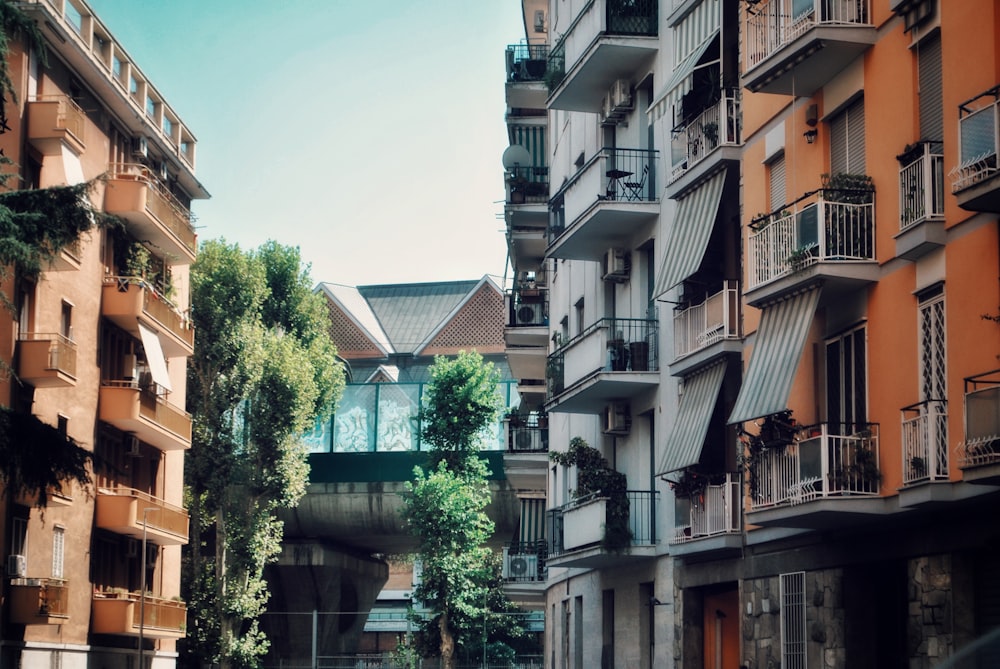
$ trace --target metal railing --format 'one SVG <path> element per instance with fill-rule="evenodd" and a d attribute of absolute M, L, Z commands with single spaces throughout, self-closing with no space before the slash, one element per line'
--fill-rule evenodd
<path fill-rule="evenodd" d="M 659 494 L 656 490 L 642 491 L 629 490 L 625 493 L 629 511 L 628 525 L 631 536 L 630 546 L 653 545 L 657 543 L 656 523 Z M 556 556 L 565 552 L 565 524 L 564 517 L 567 512 L 592 503 L 605 501 L 609 499 L 597 492 L 575 499 L 564 506 L 548 510 L 546 522 L 550 544 L 549 555 Z M 606 527 L 606 522 L 602 522 L 602 527 Z"/>
<path fill-rule="evenodd" d="M 189 346 L 193 346 L 193 325 L 186 311 L 183 310 L 152 283 L 141 277 L 133 276 L 105 276 L 104 283 L 108 285 L 114 284 L 120 292 L 127 292 L 133 284 L 142 291 L 142 309 L 148 316 L 186 342 Z"/>
<path fill-rule="evenodd" d="M 846 496 L 878 496 L 881 477 L 878 467 L 878 435 L 877 424 L 868 424 L 866 428 L 847 435 L 837 434 L 830 430 L 828 423 L 801 428 L 792 444 L 763 451 L 750 466 L 752 511 L 784 505 L 792 505 L 821 498 L 838 498 Z"/>
<path fill-rule="evenodd" d="M 189 208 L 182 203 L 170 190 L 168 186 L 150 168 L 138 163 L 114 163 L 109 166 L 109 180 L 138 181 L 146 185 L 149 191 L 146 200 L 146 209 L 186 247 L 192 252 L 196 252 L 196 235 L 193 225 L 193 216 Z"/>
<path fill-rule="evenodd" d="M 658 0 L 605 0 L 607 34 L 612 35 L 628 35 L 655 36 L 658 31 Z"/>
<path fill-rule="evenodd" d="M 723 89 L 720 100 L 685 122 L 683 126 L 675 129 L 672 134 L 671 145 L 671 161 L 672 167 L 671 180 L 675 180 L 704 159 L 713 150 L 722 145 L 737 146 L 741 143 L 741 120 L 739 91 L 735 89 Z"/>
<path fill-rule="evenodd" d="M 746 12 L 746 70 L 750 70 L 809 30 L 820 25 L 833 26 L 868 25 L 871 20 L 870 0 L 764 0 L 753 5 L 753 12 Z"/>
<path fill-rule="evenodd" d="M 949 174 L 952 181 L 952 192 L 956 193 L 988 179 L 995 175 L 998 170 L 997 156 L 1000 139 L 1000 114 L 997 109 L 1000 104 L 1000 86 L 997 86 L 959 105 L 959 163 Z"/>
<path fill-rule="evenodd" d="M 726 474 L 724 483 L 707 486 L 697 494 L 675 497 L 675 536 L 670 543 L 681 543 L 701 538 L 722 534 L 740 533 L 742 526 L 741 521 L 742 515 L 741 510 L 742 488 L 741 477 L 737 474 Z"/>
<path fill-rule="evenodd" d="M 507 82 L 540 81 L 544 80 L 548 65 L 549 48 L 547 44 L 521 44 L 507 45 L 506 53 Z"/>
<path fill-rule="evenodd" d="M 74 377 L 76 376 L 77 358 L 77 346 L 75 342 L 61 334 L 53 333 L 30 333 L 23 333 L 19 336 L 20 341 L 28 342 L 35 341 L 48 341 L 48 350 L 45 369 L 51 371 L 59 371 Z"/>
<path fill-rule="evenodd" d="M 38 602 L 37 609 L 30 612 L 34 615 L 45 616 L 69 616 L 68 600 L 69 590 L 67 580 L 58 578 L 15 578 L 10 581 L 11 588 L 20 588 L 37 589 Z"/>
<path fill-rule="evenodd" d="M 547 571 L 546 560 L 548 552 L 548 543 L 544 540 L 532 542 L 512 542 L 503 546 L 503 577 L 506 582 L 544 582 L 547 577 Z"/>
<path fill-rule="evenodd" d="M 533 289 L 516 289 L 508 292 L 507 296 L 508 314 L 508 324 L 512 327 L 532 327 L 548 325 L 548 290 L 535 288 Z"/>
<path fill-rule="evenodd" d="M 54 124 L 53 129 L 66 130 L 82 141 L 84 137 L 86 115 L 82 108 L 70 97 L 65 95 L 40 95 L 29 98 L 29 110 L 33 103 L 55 103 L 57 107 L 53 120 Z"/>
<path fill-rule="evenodd" d="M 108 488 L 101 488 L 97 491 L 100 496 L 115 497 L 122 497 L 140 501 L 147 507 L 154 507 L 157 511 L 146 514 L 137 513 L 136 525 L 140 526 L 144 521 L 147 528 L 172 534 L 187 537 L 189 529 L 189 515 L 183 508 L 170 504 L 161 499 L 136 489 L 122 486 L 115 486 Z M 138 516 L 142 516 L 145 520 L 140 520 Z"/>
<path fill-rule="evenodd" d="M 508 452 L 515 453 L 543 453 L 548 451 L 549 436 L 548 427 L 528 424 L 516 424 L 513 421 L 509 423 Z"/>
<path fill-rule="evenodd" d="M 748 281 L 751 289 L 820 262 L 867 262 L 875 260 L 875 216 L 874 191 L 860 191 L 837 189 L 820 189 L 806 194 L 791 204 L 791 209 L 783 209 L 753 223 L 748 246 Z M 844 200 L 868 200 L 861 203 Z"/>
<path fill-rule="evenodd" d="M 740 295 L 739 282 L 734 280 L 725 280 L 721 291 L 706 297 L 703 302 L 674 311 L 674 350 L 675 358 L 680 358 L 724 339 L 738 339 L 740 335 Z"/>
<path fill-rule="evenodd" d="M 646 319 L 603 318 L 588 327 L 582 332 L 566 342 L 559 344 L 557 350 L 547 357 L 546 377 L 550 397 L 565 390 L 565 358 L 568 350 L 589 337 L 603 334 L 606 341 L 606 354 L 596 371 L 624 372 L 629 371 L 655 371 L 659 369 L 658 349 L 658 321 Z M 589 369 L 584 374 L 595 370 Z"/>
<path fill-rule="evenodd" d="M 965 438 L 961 445 L 963 452 L 963 466 L 970 467 L 1000 463 L 1000 369 L 964 379 Z"/>
<path fill-rule="evenodd" d="M 931 219 L 943 219 L 944 211 L 944 179 L 943 142 L 920 142 L 911 150 L 901 156 L 899 196 L 900 230 L 905 230 L 909 227 Z"/>
<path fill-rule="evenodd" d="M 924 481 L 934 481 L 947 480 L 949 475 L 949 465 L 947 427 L 947 400 L 927 400 L 902 408 L 901 413 L 902 462 L 903 484 L 909 484 Z"/>

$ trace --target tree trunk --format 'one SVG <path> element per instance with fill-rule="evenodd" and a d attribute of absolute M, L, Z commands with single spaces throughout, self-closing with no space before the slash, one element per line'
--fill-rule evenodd
<path fill-rule="evenodd" d="M 216 562 L 215 566 L 217 590 L 216 610 L 219 616 L 220 632 L 219 637 L 222 644 L 219 660 L 219 669 L 231 669 L 231 658 L 225 647 L 225 640 L 232 638 L 233 625 L 231 615 L 223 613 L 227 593 L 226 536 L 226 526 L 224 510 L 225 502 L 223 501 L 216 514 Z"/>
<path fill-rule="evenodd" d="M 455 665 L 454 658 L 454 651 L 455 649 L 454 638 L 448 626 L 448 616 L 447 611 L 443 611 L 439 622 L 440 638 L 440 648 L 442 664 L 442 669 L 454 669 Z"/>

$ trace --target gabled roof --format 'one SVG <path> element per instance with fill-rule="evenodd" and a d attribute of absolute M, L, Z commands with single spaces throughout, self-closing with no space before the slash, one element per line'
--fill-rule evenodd
<path fill-rule="evenodd" d="M 358 288 L 330 283 L 321 283 L 318 287 L 327 297 L 357 328 L 363 332 L 374 346 L 381 350 L 383 354 L 387 356 L 394 352 L 388 336 L 382 328 L 376 315 L 360 292 Z"/>

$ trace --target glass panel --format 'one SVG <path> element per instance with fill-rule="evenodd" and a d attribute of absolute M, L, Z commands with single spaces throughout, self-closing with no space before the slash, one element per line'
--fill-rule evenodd
<path fill-rule="evenodd" d="M 792 13 L 793 19 L 797 20 L 806 14 L 812 12 L 814 4 L 814 0 L 792 0 Z"/>
<path fill-rule="evenodd" d="M 991 106 L 975 112 L 960 120 L 961 158 L 961 162 L 965 164 L 979 158 L 996 154 L 995 117 L 995 106 Z"/>
<path fill-rule="evenodd" d="M 821 457 L 822 437 L 817 437 L 810 439 L 801 441 L 798 446 L 799 450 L 799 471 L 801 479 L 814 478 L 822 478 L 822 461 Z"/>
<path fill-rule="evenodd" d="M 415 419 L 419 409 L 420 395 L 420 386 L 416 384 L 378 384 L 378 437 L 375 448 L 381 452 L 393 452 L 418 450 L 418 424 Z"/>
<path fill-rule="evenodd" d="M 797 249 L 801 249 L 813 247 L 818 245 L 818 235 L 817 212 L 818 209 L 816 205 L 810 205 L 809 207 L 798 213 L 796 217 Z"/>
<path fill-rule="evenodd" d="M 348 385 L 339 404 L 333 428 L 334 436 L 333 452 L 363 452 L 374 451 L 374 425 L 376 390 L 375 385 Z"/>

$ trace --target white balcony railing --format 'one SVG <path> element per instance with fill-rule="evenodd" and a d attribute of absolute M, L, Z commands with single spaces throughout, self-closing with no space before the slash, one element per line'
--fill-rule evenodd
<path fill-rule="evenodd" d="M 715 485 L 708 485 L 698 494 L 675 498 L 675 535 L 671 543 L 679 543 L 722 534 L 737 533 L 741 531 L 741 505 L 742 493 L 740 476 L 732 474 L 726 474 L 725 482 Z"/>
<path fill-rule="evenodd" d="M 854 262 L 875 260 L 874 233 L 875 213 L 873 192 L 821 189 L 805 195 L 792 205 L 792 209 L 773 214 L 756 224 L 756 229 L 749 234 L 748 272 L 749 290 L 819 262 Z M 868 201 L 839 201 L 843 199 Z"/>
<path fill-rule="evenodd" d="M 1000 115 L 997 108 L 1000 103 L 1000 87 L 996 87 L 964 103 L 959 106 L 959 163 L 950 173 L 952 184 L 952 192 L 956 193 L 988 179 L 998 172 L 998 139 L 1000 135 Z"/>
<path fill-rule="evenodd" d="M 704 302 L 676 311 L 674 317 L 674 326 L 675 358 L 679 358 L 726 339 L 736 339 L 740 337 L 739 305 L 740 301 L 739 283 L 735 281 L 725 281 L 723 290 L 707 297 Z"/>
<path fill-rule="evenodd" d="M 947 403 L 943 400 L 933 400 L 915 404 L 902 409 L 902 468 L 904 485 L 925 481 L 948 480 L 949 466 L 947 428 Z"/>
<path fill-rule="evenodd" d="M 963 454 L 963 467 L 975 467 L 985 465 L 995 465 L 1000 463 L 1000 369 L 965 379 L 965 438 L 962 444 Z"/>
<path fill-rule="evenodd" d="M 747 12 L 746 29 L 746 69 L 750 70 L 812 28 L 822 25 L 867 25 L 871 17 L 870 0 L 765 0 L 753 5 L 754 12 Z"/>
<path fill-rule="evenodd" d="M 878 496 L 881 477 L 878 468 L 878 437 L 876 424 L 850 435 L 839 435 L 831 432 L 826 424 L 801 429 L 792 443 L 782 448 L 771 448 L 759 453 L 749 467 L 752 511 L 780 506 L 797 504 L 821 498 L 841 498 L 847 496 Z"/>
<path fill-rule="evenodd" d="M 671 181 L 675 180 L 700 162 L 716 148 L 720 146 L 737 146 L 740 142 L 740 99 L 738 90 L 725 89 L 719 101 L 685 123 L 684 126 L 675 130 L 671 140 Z"/>
<path fill-rule="evenodd" d="M 901 231 L 932 219 L 943 220 L 944 210 L 944 164 L 941 142 L 923 142 L 905 154 L 901 159 L 899 196 L 900 226 Z"/>

